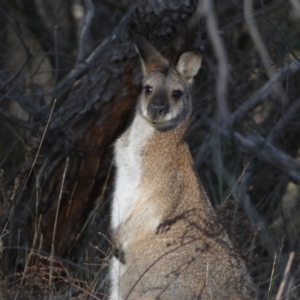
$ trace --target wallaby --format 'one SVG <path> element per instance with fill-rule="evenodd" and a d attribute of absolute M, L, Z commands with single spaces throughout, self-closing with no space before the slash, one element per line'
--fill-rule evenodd
<path fill-rule="evenodd" d="M 196 49 L 183 53 L 174 67 L 152 46 L 140 36 L 135 43 L 141 59 L 143 74 L 143 90 L 138 100 L 135 114 L 132 124 L 115 143 L 116 182 L 112 206 L 111 228 L 116 249 L 110 268 L 111 287 L 109 300 L 126 299 L 211 299 L 215 300 L 234 299 L 254 299 L 252 282 L 242 261 L 234 250 L 226 233 L 218 221 L 211 205 L 193 169 L 193 162 L 187 145 L 183 139 L 191 114 L 191 84 L 201 65 L 202 57 L 200 51 Z"/>

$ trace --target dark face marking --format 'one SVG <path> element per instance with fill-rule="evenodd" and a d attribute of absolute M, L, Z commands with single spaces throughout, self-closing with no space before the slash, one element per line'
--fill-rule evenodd
<path fill-rule="evenodd" d="M 164 117 L 169 111 L 169 104 L 167 92 L 164 90 L 159 90 L 153 95 L 149 102 L 148 109 L 147 109 L 149 114 L 154 121 L 159 119 L 160 117 Z"/>

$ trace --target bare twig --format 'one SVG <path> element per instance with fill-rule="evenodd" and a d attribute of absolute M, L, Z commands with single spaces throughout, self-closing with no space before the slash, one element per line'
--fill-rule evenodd
<path fill-rule="evenodd" d="M 285 286 L 286 286 L 288 277 L 291 267 L 293 261 L 295 256 L 295 252 L 291 252 L 289 256 L 289 257 L 285 270 L 282 282 L 281 283 L 277 294 L 275 300 L 280 300 L 284 290 Z"/>
<path fill-rule="evenodd" d="M 279 9 L 280 8 L 286 3 L 286 0 L 281 0 L 281 1 L 268 8 L 264 7 L 263 9 L 259 11 L 255 11 L 255 12 L 253 15 L 253 19 L 256 19 L 260 17 L 264 17 L 269 13 Z M 233 21 L 222 28 L 222 31 L 226 31 L 231 29 L 236 26 L 244 22 L 245 20 L 244 15 L 240 15 L 242 16 L 238 17 L 235 19 Z M 239 7 L 241 10 L 244 8 L 236 3 L 234 4 Z"/>
<path fill-rule="evenodd" d="M 42 135 L 41 140 L 39 144 L 39 146 L 35 157 L 28 175 L 24 185 L 23 186 L 22 191 L 21 191 L 18 199 L 20 199 L 31 175 L 35 166 L 37 159 L 40 153 L 43 142 L 47 131 L 53 114 L 56 102 L 56 99 L 55 99 L 53 104 L 52 107 L 49 117 Z"/>
<path fill-rule="evenodd" d="M 273 128 L 270 132 L 267 138 L 268 141 L 272 143 L 276 138 L 282 131 L 287 124 L 294 118 L 298 115 L 300 108 L 300 98 L 297 99 L 297 100 L 292 103 L 288 109 L 283 115 L 282 117 Z"/>
<path fill-rule="evenodd" d="M 291 4 L 293 8 L 292 15 L 293 17 L 300 18 L 300 4 L 299 0 L 290 0 Z"/>
<path fill-rule="evenodd" d="M 202 3 L 203 14 L 205 15 L 208 32 L 211 39 L 215 54 L 217 58 L 218 64 L 217 91 L 217 117 L 218 121 L 226 123 L 227 119 L 229 115 L 228 106 L 226 97 L 227 97 L 228 70 L 228 65 L 226 53 L 218 28 L 216 15 L 213 9 L 211 0 L 204 0 Z"/>
<path fill-rule="evenodd" d="M 42 146 L 44 139 L 46 133 L 50 122 L 51 120 L 54 109 L 56 102 L 55 100 L 51 111 L 51 112 L 46 125 L 42 136 L 41 141 L 39 145 L 37 153 L 35 157 L 32 165 L 28 175 L 24 184 L 19 195 L 19 196 L 14 204 L 11 209 L 8 219 L 5 224 L 2 230 L 3 233 L 6 229 L 10 220 L 12 213 L 15 207 L 21 198 L 22 195 L 27 185 L 29 179 L 33 170 Z"/>
<path fill-rule="evenodd" d="M 102 42 L 84 62 L 77 64 L 73 70 L 61 81 L 53 93 L 56 93 L 67 86 L 71 86 L 92 64 L 107 51 L 111 44 L 116 38 L 119 33 L 123 28 L 128 21 L 135 10 L 143 0 L 139 0 L 135 2 L 135 3 L 128 12 L 121 20 L 118 24 L 113 31 L 110 36 L 103 40 Z"/>
<path fill-rule="evenodd" d="M 1 95 L 0 102 L 0 103 L 4 101 L 5 100 L 12 98 L 17 101 L 21 108 L 31 116 L 35 117 L 36 118 L 41 115 L 40 114 L 41 112 L 37 105 L 32 101 L 26 99 L 30 97 L 31 96 L 25 95 L 23 90 L 20 86 L 20 82 L 18 83 L 13 83 L 13 81 L 18 75 L 18 74 L 14 76 L 10 79 L 6 79 L 6 76 L 1 72 L 0 71 L 1 81 L 5 79 L 5 83 L 1 86 L 1 90 L 4 89 L 5 94 Z M 18 71 L 17 73 L 22 71 L 23 66 L 25 67 L 26 62 Z M 10 95 L 13 93 L 14 91 L 14 95 Z"/>
<path fill-rule="evenodd" d="M 13 76 L 5 81 L 0 87 L 0 92 L 8 85 L 18 77 L 25 67 L 29 61 L 31 57 L 32 56 L 27 56 L 27 57 L 19 69 L 14 75 L 15 76 Z M 0 103 L 1 101 L 1 100 L 4 98 L 0 99 Z"/>
<path fill-rule="evenodd" d="M 65 179 L 67 170 L 68 169 L 69 157 L 67 157 L 63 175 L 62 180 L 61 187 L 60 189 L 58 202 L 56 211 L 54 225 L 52 239 L 51 246 L 50 265 L 49 283 L 49 287 L 53 286 L 52 285 L 53 265 L 54 250 L 55 246 L 54 247 L 55 242 L 56 228 L 57 226 L 58 214 L 60 206 Z"/>
<path fill-rule="evenodd" d="M 23 47 L 24 48 L 28 58 L 31 56 L 29 48 L 26 44 L 24 40 L 20 34 L 19 30 L 16 27 L 12 19 L 6 14 L 4 10 L 0 7 L 0 11 L 4 17 L 10 24 L 14 31 L 18 37 Z"/>
<path fill-rule="evenodd" d="M 31 124 L 20 119 L 12 115 L 6 111 L 4 109 L 0 108 L 0 114 L 10 121 L 21 127 L 25 129 L 27 129 L 33 132 L 37 131 L 37 128 Z"/>
<path fill-rule="evenodd" d="M 41 217 L 40 215 L 39 221 L 37 225 L 37 227 L 35 231 L 34 232 L 33 245 L 26 260 L 24 269 L 20 283 L 20 287 L 22 287 L 25 278 L 26 272 L 27 274 L 27 269 L 32 256 L 33 256 L 34 252 L 32 249 L 36 246 L 35 245 L 37 239 L 39 227 L 40 225 Z M 14 300 L 18 299 L 19 294 L 20 290 L 20 288 L 17 292 L 15 297 Z"/>
<path fill-rule="evenodd" d="M 244 175 L 241 176 L 241 180 L 237 184 L 236 189 L 234 190 L 236 198 L 240 201 L 241 205 L 249 220 L 251 225 L 255 232 L 258 232 L 261 239 L 267 248 L 269 252 L 275 254 L 277 248 L 276 241 L 270 231 L 269 227 L 264 219 L 260 214 L 252 203 L 248 193 L 248 181 L 252 173 L 252 165 L 248 163 L 248 165 L 245 170 Z"/>
<path fill-rule="evenodd" d="M 230 183 L 231 189 L 227 196 L 226 195 L 226 199 L 223 201 L 222 206 L 224 206 L 233 193 L 235 193 L 236 190 L 238 185 L 242 180 L 244 176 L 246 171 L 247 171 L 249 165 L 249 161 L 245 167 L 244 165 L 244 167 L 241 174 L 239 176 L 237 180 L 226 171 L 227 174 L 224 176 L 225 180 L 226 180 Z"/>
<path fill-rule="evenodd" d="M 246 138 L 236 132 L 234 134 L 235 139 L 243 152 L 245 152 L 262 160 L 267 162 L 276 167 L 279 168 L 291 177 L 291 181 L 298 183 L 300 183 L 300 163 L 288 155 L 278 149 L 271 144 L 265 139 L 260 136 L 249 136 Z"/>
<path fill-rule="evenodd" d="M 8 128 L 13 134 L 14 135 L 15 135 L 18 140 L 22 143 L 25 148 L 27 147 L 27 144 L 24 139 L 24 135 L 23 138 L 10 124 L 6 122 L 6 125 Z"/>
<path fill-rule="evenodd" d="M 274 281 L 274 275 L 276 263 L 277 258 L 277 254 L 275 251 L 274 257 L 272 270 L 271 275 L 269 286 L 268 291 L 268 295 L 270 295 L 272 287 L 273 287 Z M 268 296 L 267 300 L 270 298 Z"/>
<path fill-rule="evenodd" d="M 272 66 L 272 61 L 267 49 L 260 35 L 257 27 L 254 20 L 253 15 L 253 0 L 244 0 L 244 13 L 247 25 L 248 25 L 249 31 L 253 41 L 259 53 L 265 69 L 268 76 L 270 79 L 274 74 L 275 72 Z M 273 86 L 272 88 L 274 91 L 274 95 L 283 102 L 284 104 L 287 99 L 287 97 L 282 87 L 280 81 L 278 84 Z"/>
<path fill-rule="evenodd" d="M 260 35 L 257 27 L 254 20 L 253 13 L 253 0 L 244 0 L 244 14 L 246 22 L 248 26 L 251 37 L 261 57 L 264 66 L 267 73 L 270 78 L 274 75 L 274 71 L 271 65 L 271 59 L 263 41 Z"/>
<path fill-rule="evenodd" d="M 55 89 L 53 93 L 57 93 L 67 86 L 71 86 L 82 74 L 84 74 L 96 59 L 103 54 L 106 47 L 108 43 L 108 39 L 105 39 L 93 52 L 86 60 L 87 61 L 77 64 L 75 67 L 58 85 L 56 89 Z"/>
<path fill-rule="evenodd" d="M 84 0 L 84 2 L 86 9 L 87 12 L 84 20 L 80 36 L 78 53 L 77 57 L 77 61 L 79 62 L 83 60 L 85 55 L 85 51 L 84 53 L 86 42 L 88 37 L 90 26 L 91 26 L 94 15 L 94 6 L 92 0 Z"/>
<path fill-rule="evenodd" d="M 59 19 L 61 8 L 62 1 L 60 0 L 58 0 L 56 6 L 56 14 L 54 30 L 54 43 L 55 61 L 55 85 L 56 87 L 58 83 L 58 79 L 59 73 L 58 75 L 60 64 L 60 62 L 58 54 L 58 35 L 59 23 Z"/>
<path fill-rule="evenodd" d="M 252 110 L 259 105 L 269 96 L 272 91 L 272 86 L 276 84 L 278 81 L 282 81 L 288 76 L 300 70 L 300 56 L 281 69 L 276 73 L 257 91 L 247 100 L 231 114 L 229 121 L 230 128 L 232 126 L 241 119 Z M 200 168 L 202 164 L 206 159 L 210 153 L 211 135 L 207 135 L 207 136 L 201 147 L 197 152 L 195 160 L 197 168 Z M 207 119 L 203 120 L 210 128 L 213 123 Z"/>
<path fill-rule="evenodd" d="M 0 162 L 0 171 L 7 160 L 8 158 L 11 154 L 17 144 L 18 144 L 19 140 L 16 140 L 10 147 L 7 151 L 4 157 Z"/>
<path fill-rule="evenodd" d="M 258 158 L 280 169 L 290 176 L 292 181 L 299 183 L 300 181 L 300 162 L 294 159 L 282 151 L 273 146 L 268 140 L 258 135 L 255 136 L 253 135 L 246 138 L 240 134 L 236 132 L 230 135 L 229 131 L 217 125 L 207 118 L 206 121 L 214 131 L 218 132 L 224 138 L 229 139 L 234 138 L 241 150 L 246 153 L 253 156 Z M 202 151 L 208 151 L 211 142 L 209 141 L 205 146 L 205 148 L 201 148 L 196 157 L 196 167 L 198 168 L 204 157 L 200 157 L 206 153 Z"/>
<path fill-rule="evenodd" d="M 269 96 L 272 91 L 273 86 L 278 82 L 284 80 L 287 76 L 292 74 L 300 70 L 300 57 L 297 58 L 281 69 L 270 78 L 267 83 L 266 83 L 257 91 L 246 101 L 238 108 L 231 114 L 230 121 L 231 125 L 232 125 L 242 118 L 248 113 L 260 104 Z"/>

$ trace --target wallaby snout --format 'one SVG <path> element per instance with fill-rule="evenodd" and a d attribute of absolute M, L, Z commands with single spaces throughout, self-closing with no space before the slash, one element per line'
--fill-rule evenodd
<path fill-rule="evenodd" d="M 163 120 L 167 113 L 169 113 L 169 109 L 168 96 L 166 92 L 162 90 L 157 92 L 150 101 L 149 105 L 148 106 L 148 113 L 151 118 L 153 123 L 163 121 Z"/>

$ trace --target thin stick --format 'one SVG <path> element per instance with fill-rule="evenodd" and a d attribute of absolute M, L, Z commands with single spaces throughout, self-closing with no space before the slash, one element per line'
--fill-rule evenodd
<path fill-rule="evenodd" d="M 230 197 L 234 192 L 236 189 L 238 185 L 241 181 L 246 171 L 247 170 L 250 163 L 248 161 L 247 163 L 244 167 L 241 174 L 240 175 L 237 180 L 234 184 L 231 190 L 226 198 L 222 204 L 221 207 L 225 206 L 226 203 Z"/>
<path fill-rule="evenodd" d="M 274 277 L 275 267 L 276 263 L 277 253 L 275 252 L 274 258 L 273 265 L 272 269 L 270 282 L 268 290 L 268 300 L 269 298 L 269 294 L 270 296 L 272 285 L 273 287 Z"/>
<path fill-rule="evenodd" d="M 266 47 L 261 37 L 253 17 L 253 0 L 244 0 L 244 14 L 246 22 L 248 26 L 251 37 L 261 57 L 265 69 L 270 79 L 274 74 L 274 71 L 271 65 L 271 59 Z"/>
<path fill-rule="evenodd" d="M 267 140 L 271 143 L 273 143 L 276 138 L 281 133 L 282 133 L 288 123 L 294 118 L 299 115 L 298 114 L 300 109 L 300 98 L 299 98 L 294 102 L 292 103 L 288 109 L 277 123 L 272 129 L 268 135 Z"/>
<path fill-rule="evenodd" d="M 206 18 L 206 21 L 208 33 L 211 39 L 214 50 L 218 63 L 217 89 L 217 114 L 216 116 L 219 122 L 223 122 L 226 123 L 229 113 L 227 101 L 226 97 L 227 97 L 228 71 L 228 65 L 226 53 L 225 48 L 219 33 L 216 16 L 212 6 L 212 0 L 204 0 L 202 3 L 203 12 Z"/>
<path fill-rule="evenodd" d="M 271 93 L 273 89 L 275 84 L 278 84 L 278 82 L 283 81 L 287 76 L 295 73 L 300 70 L 300 57 L 298 57 L 292 61 L 277 72 L 258 90 L 248 99 L 232 113 L 230 123 L 231 121 L 231 126 L 238 121 L 248 113 L 263 102 Z"/>
<path fill-rule="evenodd" d="M 59 196 L 56 213 L 55 218 L 53 233 L 52 241 L 51 246 L 50 265 L 49 283 L 49 287 L 51 287 L 52 283 L 53 267 L 54 248 L 55 239 L 57 223 L 59 209 L 62 196 L 63 188 L 65 180 L 67 170 L 69 161 L 69 157 L 67 157 L 63 175 L 61 187 L 60 191 Z"/>
<path fill-rule="evenodd" d="M 24 184 L 18 200 L 19 200 L 21 196 L 24 191 L 32 172 L 35 165 L 41 149 L 45 136 L 46 133 L 50 123 L 54 110 L 57 99 L 55 98 L 53 103 L 51 111 L 46 125 L 44 131 L 42 135 L 41 141 L 39 145 L 37 153 L 35 157 L 29 173 L 26 180 L 25 184 Z"/>
<path fill-rule="evenodd" d="M 290 0 L 292 7 L 293 7 L 292 16 L 296 18 L 300 18 L 300 2 L 299 4 L 298 0 Z"/>
<path fill-rule="evenodd" d="M 78 62 L 83 60 L 84 58 L 86 41 L 87 41 L 89 31 L 94 15 L 94 6 L 92 1 L 90 0 L 84 0 L 84 3 L 87 11 L 86 16 L 84 20 L 80 37 L 79 44 L 79 48 L 77 58 Z"/>
<path fill-rule="evenodd" d="M 54 43 L 55 61 L 55 88 L 58 84 L 59 70 L 59 63 L 60 61 L 58 55 L 58 34 L 60 13 L 62 4 L 62 2 L 63 1 L 59 0 L 56 5 L 56 14 L 54 30 Z"/>
<path fill-rule="evenodd" d="M 4 110 L 5 109 L 0 108 L 0 115 L 1 115 L 10 121 L 14 123 L 23 128 L 27 129 L 31 131 L 35 131 L 35 127 L 27 122 L 24 121 L 18 118 Z"/>
<path fill-rule="evenodd" d="M 280 300 L 281 297 L 283 293 L 285 286 L 287 282 L 288 277 L 293 260 L 295 256 L 295 252 L 291 252 L 289 256 L 289 257 L 284 274 L 283 279 L 281 283 L 277 294 L 275 300 Z"/>
<path fill-rule="evenodd" d="M 67 211 L 66 216 L 67 219 L 69 214 L 69 213 L 71 206 L 72 201 L 73 199 L 74 193 L 76 189 L 78 182 L 77 180 L 73 188 L 69 202 Z"/>
<path fill-rule="evenodd" d="M 41 218 L 42 217 L 41 215 L 38 223 L 37 228 L 36 230 L 35 230 L 33 242 L 33 247 L 31 249 L 25 264 L 24 270 L 22 276 L 20 284 L 20 288 L 23 284 L 23 282 L 25 278 L 27 269 L 32 256 L 34 253 L 33 248 L 35 245 L 38 234 L 39 226 L 40 226 Z M 21 290 L 22 289 L 18 289 L 18 291 L 14 299 L 15 300 L 17 300 L 19 295 L 19 293 Z M 21 248 L 19 247 L 17 248 L 19 248 L 18 250 Z"/>

